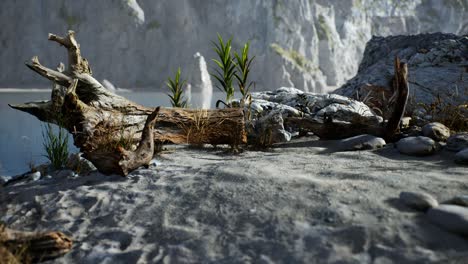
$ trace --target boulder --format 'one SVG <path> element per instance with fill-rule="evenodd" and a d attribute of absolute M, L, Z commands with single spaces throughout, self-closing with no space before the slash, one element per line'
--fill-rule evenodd
<path fill-rule="evenodd" d="M 372 150 L 376 149 L 381 148 L 386 145 L 386 143 L 384 139 L 379 137 L 371 136 L 373 135 L 363 134 L 365 135 L 360 135 L 353 137 L 341 140 L 338 143 L 338 149 L 341 150 L 345 151 L 364 150 Z"/>
<path fill-rule="evenodd" d="M 428 210 L 427 215 L 429 221 L 447 231 L 462 235 L 468 235 L 468 208 L 460 206 L 454 205 L 442 205 Z"/>
<path fill-rule="evenodd" d="M 253 132 L 250 136 L 256 138 L 252 142 L 256 142 L 261 145 L 267 146 L 275 143 L 282 142 L 286 142 L 290 141 L 291 137 L 291 133 L 287 132 L 284 128 L 282 115 L 280 111 L 271 111 L 267 115 L 260 117 L 252 122 L 253 126 Z"/>
<path fill-rule="evenodd" d="M 446 141 L 449 136 L 450 138 L 450 129 L 444 125 L 438 122 L 432 122 L 422 127 L 422 130 L 423 136 L 429 137 L 437 141 Z"/>
<path fill-rule="evenodd" d="M 446 149 L 452 151 L 457 152 L 462 150 L 463 149 L 468 148 L 468 132 L 464 132 L 456 134 L 455 134 L 451 136 L 447 139 L 447 142 Z"/>
<path fill-rule="evenodd" d="M 447 104 L 459 105 L 468 101 L 468 78 L 459 78 L 465 74 L 465 68 L 468 63 L 468 37 L 441 33 L 404 36 L 373 37 L 367 44 L 357 75 L 335 92 L 353 98 L 371 93 L 369 96 L 381 98 L 382 93 L 386 94 L 387 99 L 391 97 L 392 93 L 390 84 L 393 76 L 393 60 L 396 55 L 408 64 L 409 73 L 408 74 L 411 92 L 415 103 L 430 104 L 434 102 L 440 102 Z"/>
<path fill-rule="evenodd" d="M 458 152 L 455 156 L 455 161 L 457 164 L 468 165 L 468 148 L 466 148 Z"/>
<path fill-rule="evenodd" d="M 401 192 L 399 196 L 400 201 L 407 206 L 413 209 L 415 209 L 421 211 L 425 211 L 431 208 L 437 207 L 439 205 L 438 204 L 437 200 L 430 195 L 426 193 L 414 192 Z"/>
<path fill-rule="evenodd" d="M 419 137 L 409 137 L 401 139 L 397 142 L 397 148 L 399 152 L 403 154 L 420 156 L 421 155 L 429 155 L 435 152 L 436 148 L 436 142 L 430 138 L 421 136 L 417 136 Z"/>

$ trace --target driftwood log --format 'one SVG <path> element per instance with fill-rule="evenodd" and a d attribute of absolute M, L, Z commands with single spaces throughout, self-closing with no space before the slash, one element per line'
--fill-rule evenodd
<path fill-rule="evenodd" d="M 334 122 L 334 120 L 328 119 L 323 120 L 323 122 L 314 119 L 298 117 L 293 117 L 285 119 L 285 127 L 299 127 L 303 130 L 313 133 L 324 139 L 338 139 L 350 137 L 363 134 L 370 134 L 383 137 L 390 142 L 394 141 L 395 135 L 398 131 L 401 120 L 404 114 L 408 99 L 409 93 L 407 64 L 400 61 L 399 58 L 395 58 L 394 63 L 394 76 L 391 83 L 393 92 L 393 96 L 395 100 L 390 111 L 390 115 L 386 124 L 377 126 L 363 125 L 364 122 L 358 120 L 354 120 L 350 123 Z"/>
<path fill-rule="evenodd" d="M 81 56 L 80 47 L 75 38 L 75 33 L 71 31 L 64 37 L 49 34 L 48 40 L 58 43 L 66 48 L 68 52 L 68 68 L 62 64 L 55 70 L 46 67 L 41 64 L 37 56 L 33 57 L 26 65 L 31 69 L 54 83 L 50 101 L 29 102 L 24 104 L 10 105 L 12 108 L 23 111 L 35 116 L 42 121 L 56 124 L 66 129 L 73 135 L 74 143 L 95 166 L 101 172 L 108 174 L 114 173 L 124 175 L 138 167 L 147 164 L 151 160 L 154 149 L 154 144 L 169 143 L 180 144 L 210 144 L 215 145 L 228 144 L 234 147 L 240 144 L 246 143 L 246 138 L 243 110 L 238 108 L 207 110 L 172 108 L 150 108 L 139 105 L 107 90 L 94 78 L 88 61 Z"/>
<path fill-rule="evenodd" d="M 3 224 L 0 223 L 0 263 L 34 263 L 49 260 L 63 256 L 71 250 L 73 244 L 72 239 L 60 232 L 55 231 L 51 232 L 27 232 L 10 229 Z"/>

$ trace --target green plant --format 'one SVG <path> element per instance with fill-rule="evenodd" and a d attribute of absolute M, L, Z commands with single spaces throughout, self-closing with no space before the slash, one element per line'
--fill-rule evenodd
<path fill-rule="evenodd" d="M 175 75 L 174 80 L 169 77 L 167 82 L 166 83 L 170 90 L 171 94 L 167 95 L 170 97 L 172 106 L 175 107 L 185 108 L 187 106 L 187 102 L 188 101 L 184 100 L 183 93 L 183 87 L 186 83 L 185 79 L 182 83 L 180 80 L 181 71 L 179 67 Z"/>
<path fill-rule="evenodd" d="M 219 58 L 212 60 L 215 62 L 219 69 L 216 69 L 215 74 L 210 74 L 220 83 L 217 86 L 217 88 L 226 93 L 226 103 L 229 104 L 234 96 L 234 92 L 233 81 L 235 77 L 236 69 L 236 64 L 233 59 L 231 53 L 231 43 L 232 39 L 230 39 L 225 43 L 220 35 L 218 33 L 218 43 L 212 42 L 215 46 L 214 50 L 217 54 Z"/>
<path fill-rule="evenodd" d="M 249 58 L 249 41 L 244 46 L 240 56 L 236 51 L 234 54 L 236 60 L 236 64 L 238 71 L 234 73 L 239 85 L 239 89 L 242 95 L 242 102 L 244 102 L 250 96 L 250 92 L 249 94 L 250 89 L 254 82 L 248 82 L 248 79 L 250 71 L 251 64 L 255 57 Z"/>
<path fill-rule="evenodd" d="M 54 130 L 51 124 L 48 122 L 46 126 L 42 132 L 43 140 L 43 146 L 46 153 L 44 156 L 49 160 L 54 169 L 60 169 L 65 167 L 68 157 L 69 153 L 68 144 L 68 132 L 63 128 L 59 126 L 57 134 Z"/>

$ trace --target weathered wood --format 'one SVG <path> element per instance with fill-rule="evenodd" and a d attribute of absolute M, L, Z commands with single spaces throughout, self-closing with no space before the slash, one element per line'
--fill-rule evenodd
<path fill-rule="evenodd" d="M 409 96 L 408 71 L 407 64 L 400 61 L 398 57 L 396 57 L 394 63 L 394 76 L 392 85 L 395 93 L 396 93 L 396 99 L 393 112 L 389 119 L 386 127 L 386 131 L 385 138 L 391 141 L 397 131 L 398 131 L 401 120 L 405 112 L 406 107 Z"/>
<path fill-rule="evenodd" d="M 93 77 L 88 61 L 81 56 L 80 50 L 73 31 L 69 31 L 65 38 L 50 34 L 48 39 L 58 43 L 67 49 L 69 61 L 67 69 L 60 67 L 55 71 L 42 65 L 37 57 L 33 57 L 30 63 L 25 64 L 31 69 L 54 83 L 51 100 L 13 105 L 9 107 L 35 115 L 39 120 L 56 124 L 65 128 L 73 135 L 74 143 L 84 155 L 88 159 L 103 173 L 115 173 L 123 175 L 148 161 L 148 154 L 153 152 L 154 144 L 166 143 L 185 144 L 211 144 L 215 145 L 224 144 L 236 145 L 246 143 L 246 136 L 243 111 L 237 108 L 200 111 L 195 109 L 159 108 L 159 112 L 154 113 L 154 108 L 145 107 L 128 100 L 107 90 Z M 153 139 L 153 144 L 148 144 L 148 139 Z M 153 126 L 158 119 L 157 127 Z"/>
<path fill-rule="evenodd" d="M 45 261 L 63 256 L 71 250 L 73 243 L 72 239 L 61 232 L 54 231 L 52 232 L 28 232 L 15 230 L 7 228 L 4 224 L 0 224 L 0 262 L 5 261 L 12 261 L 4 263 L 25 263 Z"/>

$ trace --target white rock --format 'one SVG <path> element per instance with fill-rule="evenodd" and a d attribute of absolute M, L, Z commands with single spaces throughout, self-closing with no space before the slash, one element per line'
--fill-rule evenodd
<path fill-rule="evenodd" d="M 426 193 L 416 192 L 401 192 L 399 197 L 402 203 L 411 208 L 418 210 L 425 211 L 431 208 L 437 207 L 438 205 L 438 201 L 430 195 Z"/>
<path fill-rule="evenodd" d="M 187 81 L 190 86 L 190 97 L 188 94 L 189 91 L 186 92 L 186 99 L 190 99 L 190 103 L 191 107 L 196 108 L 208 109 L 211 108 L 211 104 L 213 91 L 213 87 L 212 83 L 206 62 L 203 56 L 198 52 L 192 57 L 194 58 L 189 70 L 188 75 L 189 76 Z"/>
<path fill-rule="evenodd" d="M 429 137 L 437 141 L 446 141 L 450 136 L 450 129 L 441 123 L 435 122 L 427 124 L 426 125 L 422 127 L 422 130 L 423 136 Z"/>
<path fill-rule="evenodd" d="M 427 105 L 433 103 L 440 97 L 444 103 L 455 105 L 463 104 L 468 101 L 468 79 L 459 79 L 464 73 L 464 67 L 468 62 L 468 58 L 464 52 L 468 49 L 467 37 L 441 33 L 432 34 L 404 35 L 381 37 L 374 37 L 367 43 L 363 59 L 359 66 L 358 74 L 335 92 L 350 97 L 363 93 L 362 87 L 368 84 L 378 87 L 392 87 L 387 84 L 393 79 L 394 57 L 398 56 L 401 60 L 407 62 L 411 81 L 411 93 L 415 103 L 423 103 Z M 432 120 L 432 113 L 425 113 L 424 119 Z M 451 94 L 458 94 L 452 97 Z"/>
<path fill-rule="evenodd" d="M 447 143 L 446 148 L 448 150 L 457 152 L 463 149 L 468 148 L 468 132 L 463 132 L 461 133 L 455 134 L 451 136 L 447 139 Z"/>
<path fill-rule="evenodd" d="M 37 181 L 41 179 L 41 172 L 37 171 L 36 172 L 30 173 L 26 175 L 26 177 L 34 181 Z"/>
<path fill-rule="evenodd" d="M 468 165 L 468 148 L 466 148 L 458 152 L 455 156 L 455 162 L 459 164 L 466 165 Z"/>
<path fill-rule="evenodd" d="M 404 138 L 398 141 L 397 144 L 397 148 L 399 151 L 401 153 L 409 155 L 428 155 L 434 153 L 436 149 L 436 145 L 435 141 L 430 138 L 426 137 L 419 136 L 417 137 L 410 137 Z"/>
<path fill-rule="evenodd" d="M 409 128 L 410 124 L 410 123 L 412 119 L 411 117 L 403 117 L 401 120 L 400 124 L 400 128 L 403 129 Z"/>
<path fill-rule="evenodd" d="M 468 235 L 468 208 L 460 206 L 454 205 L 440 205 L 440 206 L 428 210 L 427 215 L 429 221 L 448 231 L 462 235 Z"/>
<path fill-rule="evenodd" d="M 341 140 L 338 143 L 338 149 L 347 151 L 360 150 L 371 150 L 381 148 L 386 145 L 386 143 L 384 139 L 379 137 L 371 136 L 373 135 L 363 134 L 365 135 L 360 135 L 353 137 Z"/>

